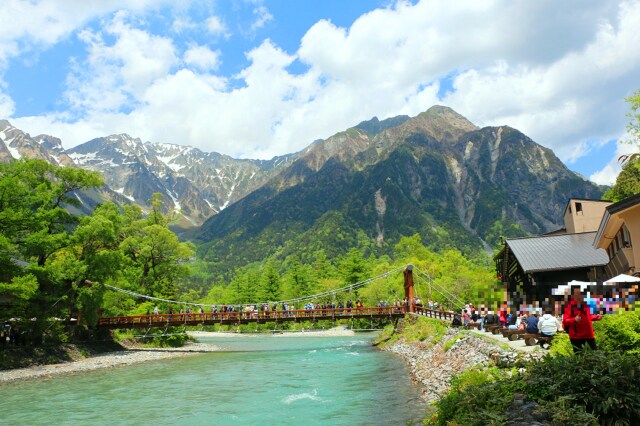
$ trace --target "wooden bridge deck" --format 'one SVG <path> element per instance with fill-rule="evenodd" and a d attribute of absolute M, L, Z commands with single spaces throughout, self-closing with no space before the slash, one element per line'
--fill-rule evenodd
<path fill-rule="evenodd" d="M 344 308 L 326 309 L 274 311 L 199 313 L 165 314 L 101 318 L 98 325 L 102 328 L 114 329 L 121 328 L 133 328 L 213 325 L 217 324 L 226 325 L 232 325 L 254 323 L 279 322 L 296 321 L 294 322 L 349 319 L 366 318 L 404 318 L 406 311 L 406 307 L 383 307 Z"/>

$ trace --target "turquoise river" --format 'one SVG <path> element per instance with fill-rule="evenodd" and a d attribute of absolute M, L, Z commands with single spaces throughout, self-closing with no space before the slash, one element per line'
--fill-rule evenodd
<path fill-rule="evenodd" d="M 371 346 L 371 335 L 359 334 L 353 337 L 299 337 L 262 335 L 199 339 L 204 343 L 220 347 L 222 351 L 50 378 L 0 385 L 0 424 L 15 425 L 165 425 L 301 425 L 402 425 L 419 420 L 424 413 L 417 386 L 411 383 L 408 372 L 401 359 L 392 354 L 377 350 Z"/>

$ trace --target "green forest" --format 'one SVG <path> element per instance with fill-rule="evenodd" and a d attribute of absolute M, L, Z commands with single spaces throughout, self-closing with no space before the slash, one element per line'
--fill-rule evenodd
<path fill-rule="evenodd" d="M 343 253 L 330 258 L 323 248 L 309 253 L 305 247 L 297 247 L 298 253 L 281 259 L 276 252 L 269 258 L 236 269 L 229 279 L 216 272 L 215 266 L 196 257 L 196 248 L 192 243 L 182 242 L 170 228 L 173 218 L 162 212 L 162 195 L 154 194 L 150 211 L 144 212 L 137 206 L 119 206 L 111 202 L 98 205 L 90 216 L 81 216 L 70 213 L 70 208 L 81 203 L 74 193 L 103 185 L 100 174 L 70 167 L 57 167 L 41 160 L 18 160 L 0 165 L 0 303 L 2 307 L 2 321 L 11 321 L 19 325 L 25 338 L 38 344 L 62 342 L 72 338 L 91 338 L 99 317 L 151 313 L 157 303 L 110 290 L 106 285 L 150 296 L 187 303 L 200 303 L 209 305 L 272 302 L 319 293 L 357 283 L 411 263 L 462 300 L 478 304 L 480 295 L 486 297 L 488 289 L 497 293 L 497 283 L 489 257 L 481 253 L 471 261 L 456 250 L 431 251 L 418 234 L 402 237 L 387 254 L 376 256 L 366 241 L 359 247 L 326 248 L 329 252 Z M 380 301 L 391 302 L 404 297 L 402 271 L 374 281 L 356 291 L 334 296 L 345 299 L 361 299 L 365 305 L 374 306 Z M 426 285 L 417 284 L 418 296 L 432 298 L 443 304 L 449 303 L 440 293 L 431 291 Z M 167 303 L 160 303 L 159 309 L 166 312 Z"/>

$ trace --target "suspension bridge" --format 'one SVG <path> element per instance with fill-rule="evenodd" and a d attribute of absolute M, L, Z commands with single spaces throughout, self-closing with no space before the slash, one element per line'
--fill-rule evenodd
<path fill-rule="evenodd" d="M 438 309 L 429 309 L 416 302 L 419 300 L 415 290 L 413 269 L 417 271 L 415 278 L 424 285 L 430 300 L 435 292 L 441 300 L 446 300 L 457 312 L 464 304 L 445 288 L 437 283 L 426 273 L 419 270 L 412 265 L 407 265 L 349 286 L 295 299 L 244 304 L 238 309 L 212 312 L 162 313 L 147 315 L 104 317 L 99 319 L 99 327 L 109 329 L 215 325 L 238 325 L 251 323 L 321 321 L 326 320 L 333 321 L 347 319 L 399 319 L 408 314 L 421 315 L 450 322 L 453 318 L 454 312 L 450 310 Z M 335 299 L 338 295 L 352 292 L 377 280 L 388 278 L 402 271 L 404 282 L 404 299 L 402 303 L 394 306 L 374 306 L 336 307 L 333 303 L 330 308 L 292 309 L 277 309 L 282 306 L 290 307 L 300 303 L 331 298 Z M 153 301 L 192 307 L 197 309 L 212 308 L 212 304 L 189 303 L 153 297 L 106 285 L 110 290 Z M 247 307 L 275 306 L 276 309 L 260 310 L 249 310 Z"/>

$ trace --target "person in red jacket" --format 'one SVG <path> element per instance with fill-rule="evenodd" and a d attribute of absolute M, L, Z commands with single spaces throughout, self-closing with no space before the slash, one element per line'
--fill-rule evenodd
<path fill-rule="evenodd" d="M 503 309 L 499 311 L 499 321 L 502 328 L 506 328 L 507 324 L 507 314 L 506 309 L 503 308 Z"/>
<path fill-rule="evenodd" d="M 579 288 L 574 288 L 572 295 L 572 299 L 565 308 L 563 319 L 563 328 L 568 332 L 574 353 L 580 351 L 587 343 L 593 351 L 597 349 L 592 323 L 592 321 L 598 321 L 602 319 L 602 315 L 592 315 L 589 306 L 584 301 L 584 297 Z"/>

